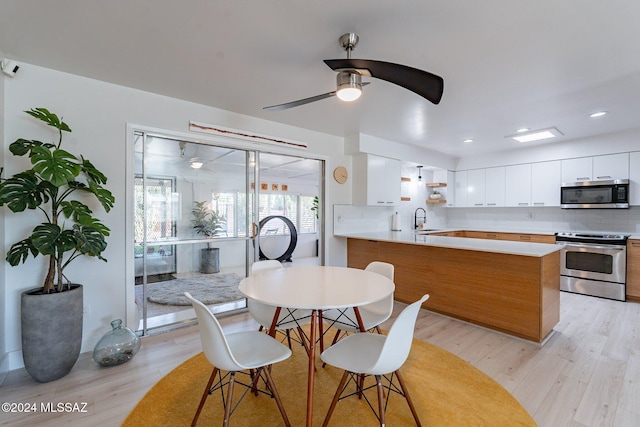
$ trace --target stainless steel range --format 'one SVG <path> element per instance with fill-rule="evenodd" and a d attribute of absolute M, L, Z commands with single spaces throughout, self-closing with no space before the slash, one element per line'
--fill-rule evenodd
<path fill-rule="evenodd" d="M 577 233 L 556 233 L 556 243 L 565 245 L 561 252 L 561 273 L 560 290 L 624 301 L 626 290 L 626 243 L 629 236 L 620 234 Z"/>

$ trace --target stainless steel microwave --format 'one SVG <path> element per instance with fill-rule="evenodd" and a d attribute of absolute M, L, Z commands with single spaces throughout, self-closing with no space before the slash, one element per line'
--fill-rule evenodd
<path fill-rule="evenodd" d="M 624 209 L 629 208 L 629 179 L 620 179 L 618 180 L 596 181 L 587 181 L 568 183 L 563 183 L 561 187 L 561 208 L 566 209 L 614 209 L 619 208 Z"/>

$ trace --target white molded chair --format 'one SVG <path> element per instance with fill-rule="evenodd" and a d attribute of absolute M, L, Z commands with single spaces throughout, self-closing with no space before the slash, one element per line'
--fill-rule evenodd
<path fill-rule="evenodd" d="M 305 324 L 310 323 L 311 311 L 309 310 L 290 309 L 282 308 L 276 326 L 276 331 L 284 332 L 288 342 L 289 348 L 291 348 L 291 336 L 290 332 L 293 328 L 298 332 L 301 344 L 307 348 L 304 333 L 300 326 Z M 265 330 L 269 331 L 277 308 L 248 298 L 247 303 L 248 309 L 253 318 L 260 324 L 260 331 Z M 251 275 L 258 274 L 265 271 L 280 268 L 284 268 L 280 261 L 274 260 L 261 260 L 253 263 L 251 269 Z"/>
<path fill-rule="evenodd" d="M 387 335 L 360 333 L 347 336 L 321 354 L 321 359 L 328 364 L 344 370 L 343 374 L 325 419 L 323 426 L 327 426 L 336 405 L 342 394 L 346 390 L 347 380 L 349 376 L 356 386 L 356 392 L 347 395 L 342 398 L 357 394 L 366 397 L 363 392 L 376 386 L 378 401 L 378 412 L 377 416 L 381 426 L 385 426 L 385 409 L 391 392 L 395 392 L 405 397 L 417 426 L 421 426 L 418 415 L 411 400 L 405 384 L 400 374 L 399 369 L 405 362 L 410 352 L 415 324 L 421 305 L 429 298 L 428 294 L 406 307 L 395 320 Z M 364 376 L 375 376 L 377 384 L 364 388 Z M 398 379 L 400 389 L 393 382 L 394 376 Z M 383 387 L 382 376 L 388 381 L 388 385 Z M 384 389 L 388 390 L 385 402 Z"/>
<path fill-rule="evenodd" d="M 358 307 L 365 330 L 375 329 L 380 333 L 379 325 L 386 321 L 392 315 L 394 300 L 393 293 L 386 298 L 380 301 Z M 357 332 L 359 329 L 355 313 L 352 307 L 344 310 L 335 309 L 322 312 L 323 320 L 329 322 L 330 325 L 338 329 L 332 342 L 332 345 L 337 342 L 341 333 Z M 394 281 L 394 265 L 390 263 L 375 261 L 368 264 L 364 270 L 380 274 Z"/>
<path fill-rule="evenodd" d="M 290 426 L 285 410 L 270 373 L 271 365 L 286 359 L 291 355 L 291 350 L 268 335 L 255 331 L 246 331 L 225 335 L 218 321 L 208 308 L 189 293 L 185 291 L 184 296 L 190 300 L 196 313 L 200 329 L 200 336 L 205 356 L 214 367 L 191 425 L 195 426 L 198 418 L 208 395 L 223 387 L 228 381 L 228 388 L 226 398 L 223 403 L 225 409 L 223 425 L 227 426 L 231 415 L 248 390 L 259 391 L 269 395 L 274 398 L 286 426 Z M 247 387 L 245 393 L 232 409 L 233 388 L 236 382 Z M 250 385 L 244 384 L 236 380 L 236 374 L 246 370 L 250 371 L 251 381 Z M 268 392 L 257 389 L 257 382 L 262 378 L 268 388 Z M 220 379 L 213 385 L 217 375 Z M 224 376 L 220 371 L 229 371 Z M 221 392 L 224 400 L 224 391 Z"/>

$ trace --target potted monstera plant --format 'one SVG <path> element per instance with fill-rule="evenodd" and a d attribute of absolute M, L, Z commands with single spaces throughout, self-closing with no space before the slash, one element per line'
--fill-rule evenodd
<path fill-rule="evenodd" d="M 209 238 L 216 236 L 223 230 L 223 226 L 226 222 L 225 218 L 217 212 L 211 209 L 206 201 L 195 201 L 192 213 L 194 219 L 192 220 L 193 228 L 197 233 Z M 219 272 L 219 248 L 212 247 L 209 241 L 206 248 L 201 249 L 201 265 L 200 272 L 207 274 Z"/>
<path fill-rule="evenodd" d="M 60 378 L 69 372 L 77 360 L 81 349 L 83 314 L 83 285 L 72 282 L 65 274 L 65 269 L 77 258 L 83 256 L 96 257 L 103 261 L 102 252 L 108 247 L 105 238 L 111 231 L 95 217 L 86 202 L 92 197 L 108 212 L 114 205 L 114 195 L 104 187 L 108 179 L 88 159 L 73 154 L 61 148 L 64 132 L 71 132 L 69 126 L 56 115 L 44 108 L 36 108 L 24 112 L 56 129 L 57 142 L 50 143 L 19 138 L 8 147 L 14 156 L 28 156 L 31 167 L 8 178 L 4 178 L 0 169 L 0 206 L 6 206 L 15 213 L 34 211 L 33 218 L 36 224 L 28 236 L 12 245 L 6 255 L 6 260 L 13 266 L 23 263 L 31 256 L 36 257 L 41 255 L 47 259 L 47 273 L 41 286 L 21 293 L 21 315 L 22 349 L 26 370 L 36 381 L 47 382 Z M 33 278 L 24 277 L 26 282 L 31 282 Z"/>

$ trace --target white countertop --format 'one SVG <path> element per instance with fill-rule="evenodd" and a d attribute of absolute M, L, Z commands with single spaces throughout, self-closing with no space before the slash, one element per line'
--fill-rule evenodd
<path fill-rule="evenodd" d="M 562 249 L 562 245 L 486 239 L 454 237 L 423 235 L 417 235 L 412 230 L 396 232 L 391 231 L 383 232 L 371 232 L 347 234 L 336 234 L 335 237 L 345 237 L 358 239 L 371 240 L 431 246 L 447 248 L 480 251 L 528 256 L 541 257 Z M 435 232 L 448 231 L 443 229 Z"/>

